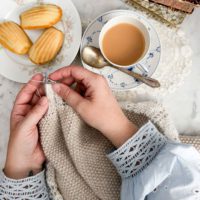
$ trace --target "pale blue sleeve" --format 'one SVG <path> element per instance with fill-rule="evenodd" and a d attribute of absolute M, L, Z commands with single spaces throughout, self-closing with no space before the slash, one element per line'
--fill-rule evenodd
<path fill-rule="evenodd" d="M 5 176 L 5 175 L 2 170 L 2 172 L 0 172 L 0 199 L 3 200 L 17 200 L 21 199 L 32 200 L 49 200 L 49 196 L 47 186 L 46 187 L 45 175 L 44 171 L 43 171 L 38 174 L 37 175 L 18 180 L 11 179 Z"/>
<path fill-rule="evenodd" d="M 121 200 L 166 200 L 189 199 L 191 200 L 196 199 L 200 199 L 200 187 L 199 183 L 200 177 L 200 155 L 191 145 L 187 145 L 170 141 L 162 135 L 152 123 L 148 122 L 131 138 L 123 145 L 120 148 L 108 155 L 108 157 L 116 168 L 122 178 L 121 195 Z"/>

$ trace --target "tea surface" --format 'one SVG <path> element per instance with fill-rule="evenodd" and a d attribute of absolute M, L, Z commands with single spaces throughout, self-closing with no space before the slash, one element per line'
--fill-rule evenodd
<path fill-rule="evenodd" d="M 103 39 L 102 44 L 104 53 L 109 60 L 113 63 L 120 65 L 126 66 L 130 65 L 134 63 L 143 55 L 145 48 L 145 40 L 143 35 L 141 31 L 136 27 L 130 24 L 126 23 L 122 23 L 113 27 L 106 32 Z"/>

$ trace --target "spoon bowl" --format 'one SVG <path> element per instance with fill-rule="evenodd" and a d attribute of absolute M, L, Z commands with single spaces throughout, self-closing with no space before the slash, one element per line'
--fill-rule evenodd
<path fill-rule="evenodd" d="M 104 58 L 100 51 L 101 50 L 95 47 L 87 46 L 83 48 L 82 54 L 82 58 L 85 63 L 95 68 L 102 68 L 106 66 L 109 66 L 110 65 Z"/>

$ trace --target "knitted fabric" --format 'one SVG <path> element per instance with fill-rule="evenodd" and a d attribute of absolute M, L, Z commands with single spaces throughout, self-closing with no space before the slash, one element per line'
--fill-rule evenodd
<path fill-rule="evenodd" d="M 180 138 L 181 142 L 184 143 L 193 145 L 200 153 L 200 136 L 191 136 L 187 135 L 189 136 L 185 135 L 181 135 Z"/>
<path fill-rule="evenodd" d="M 46 85 L 46 93 L 49 100 L 49 109 L 47 115 L 40 121 L 41 142 L 48 162 L 47 167 L 47 183 L 51 191 L 52 198 L 58 200 L 64 199 L 67 200 L 114 200 L 119 199 L 120 185 L 120 178 L 114 167 L 105 155 L 110 152 L 113 148 L 112 144 L 98 131 L 95 129 L 90 127 L 82 121 L 76 112 L 59 98 L 52 90 L 51 85 Z M 140 127 L 150 119 L 164 135 L 173 140 L 178 140 L 178 134 L 173 124 L 164 109 L 160 104 L 152 102 L 145 102 L 135 104 L 123 103 L 121 105 L 124 112 L 129 119 Z"/>

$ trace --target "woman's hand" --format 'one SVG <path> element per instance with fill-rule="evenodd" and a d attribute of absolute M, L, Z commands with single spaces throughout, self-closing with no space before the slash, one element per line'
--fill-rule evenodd
<path fill-rule="evenodd" d="M 46 112 L 48 108 L 48 101 L 46 97 L 39 98 L 35 93 L 39 89 L 41 94 L 40 82 L 36 82 L 41 81 L 44 77 L 40 74 L 33 76 L 31 81 L 23 87 L 16 99 L 12 112 L 11 116 L 10 129 L 10 138 L 9 142 L 6 162 L 4 170 L 5 174 L 10 178 L 19 179 L 27 177 L 31 170 L 35 174 L 39 172 L 42 168 L 42 165 L 45 159 L 45 157 L 39 142 L 39 135 L 37 125 L 40 120 Z M 37 80 L 33 82 L 32 80 Z"/>
<path fill-rule="evenodd" d="M 61 83 L 53 85 L 53 89 L 76 111 L 77 111 L 85 122 L 102 132 L 116 147 L 120 146 L 127 140 L 137 131 L 137 127 L 129 121 L 122 111 L 116 100 L 113 95 L 104 77 L 91 72 L 81 67 L 73 66 L 60 69 L 50 75 L 50 79 L 57 81 L 59 80 Z M 70 86 L 76 82 L 77 84 L 75 90 L 71 89 Z"/>

